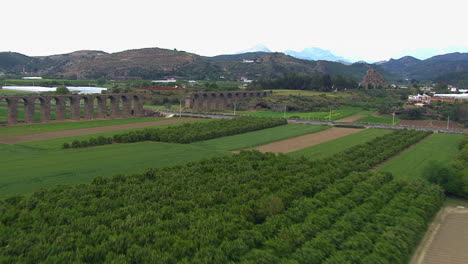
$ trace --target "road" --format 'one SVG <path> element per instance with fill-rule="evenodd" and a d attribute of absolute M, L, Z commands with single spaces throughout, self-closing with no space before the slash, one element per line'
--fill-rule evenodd
<path fill-rule="evenodd" d="M 352 127 L 374 128 L 379 129 L 391 129 L 395 130 L 402 129 L 418 130 L 423 131 L 432 131 L 438 133 L 466 134 L 468 134 L 468 129 L 442 129 L 426 127 L 421 127 L 407 126 L 397 125 L 375 124 L 366 123 L 346 122 L 331 122 L 314 120 L 292 119 L 288 119 L 288 123 L 297 123 L 318 125 L 322 125 Z M 230 119 L 238 115 L 226 114 L 210 114 L 190 113 L 186 113 L 182 112 L 180 116 L 195 117 L 207 118 L 222 119 Z M 173 114 L 177 117 L 180 113 L 178 112 L 166 112 L 164 113 Z"/>

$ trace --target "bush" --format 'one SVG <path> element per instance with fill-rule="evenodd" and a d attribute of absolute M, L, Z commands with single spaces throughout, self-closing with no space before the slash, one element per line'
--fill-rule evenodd
<path fill-rule="evenodd" d="M 74 140 L 71 145 L 72 148 L 80 148 L 81 146 L 81 145 L 80 141 L 76 140 Z"/>

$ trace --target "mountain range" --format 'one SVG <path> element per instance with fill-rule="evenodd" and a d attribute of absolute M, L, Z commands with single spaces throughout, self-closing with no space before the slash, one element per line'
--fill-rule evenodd
<path fill-rule="evenodd" d="M 289 73 L 308 74 L 320 73 L 347 77 L 351 77 L 358 81 L 362 79 L 368 69 L 373 68 L 379 71 L 388 81 L 409 79 L 426 80 L 436 80 L 438 76 L 456 72 L 468 71 L 468 53 L 453 53 L 431 57 L 425 60 L 421 60 L 408 56 L 374 64 L 362 62 L 346 65 L 331 59 L 343 59 L 326 51 L 314 49 L 306 49 L 301 52 L 288 52 L 294 56 L 278 52 L 260 51 L 208 57 L 182 51 L 154 48 L 145 48 L 112 53 L 108 53 L 100 51 L 78 51 L 66 54 L 36 57 L 32 57 L 13 52 L 0 52 L 0 73 L 9 74 L 20 74 L 39 75 L 45 77 L 81 79 L 93 78 L 122 79 L 154 79 L 170 77 L 177 77 L 191 79 L 205 79 L 216 80 L 222 78 L 228 80 L 238 80 L 242 77 L 253 79 L 279 77 Z M 307 54 L 319 54 L 328 60 L 311 60 Z"/>

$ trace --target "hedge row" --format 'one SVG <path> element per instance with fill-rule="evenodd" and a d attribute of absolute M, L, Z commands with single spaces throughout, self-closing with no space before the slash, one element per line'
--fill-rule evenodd
<path fill-rule="evenodd" d="M 234 135 L 284 125 L 288 122 L 283 119 L 279 119 L 259 117 L 240 117 L 232 119 L 221 119 L 200 123 L 199 122 L 185 123 L 181 125 L 165 127 L 166 128 L 151 128 L 114 135 L 113 137 L 99 137 L 81 141 L 77 140 L 70 143 L 64 143 L 62 148 L 78 148 L 117 143 L 128 143 L 146 141 L 156 141 L 172 143 L 181 143 L 185 144 L 205 140 L 221 137 Z"/>

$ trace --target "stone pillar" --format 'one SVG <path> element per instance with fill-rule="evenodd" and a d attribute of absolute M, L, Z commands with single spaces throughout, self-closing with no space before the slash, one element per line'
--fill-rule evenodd
<path fill-rule="evenodd" d="M 92 96 L 88 96 L 83 100 L 85 100 L 84 113 L 85 119 L 89 119 L 87 120 L 93 119 L 94 103 L 94 97 Z"/>
<path fill-rule="evenodd" d="M 122 110 L 122 114 L 121 112 L 122 117 L 127 117 L 125 118 L 131 117 L 131 99 L 130 99 L 125 96 L 122 97 L 122 103 L 123 105 Z"/>
<path fill-rule="evenodd" d="M 98 109 L 97 116 L 99 118 L 105 118 L 107 115 L 107 97 L 103 96 L 98 96 L 97 99 L 97 104 L 98 102 L 97 109 Z"/>
<path fill-rule="evenodd" d="M 9 98 L 11 99 L 7 99 L 8 111 L 8 124 L 17 124 L 18 114 L 18 105 L 17 98 Z"/>
<path fill-rule="evenodd" d="M 208 97 L 203 97 L 202 106 L 202 110 L 205 111 L 209 110 L 209 105 L 208 103 L 209 101 Z"/>
<path fill-rule="evenodd" d="M 40 114 L 40 118 L 41 122 L 46 122 L 50 121 L 51 111 L 51 107 L 50 98 L 46 97 L 45 98 L 41 98 L 41 104 L 40 109 L 41 107 Z"/>
<path fill-rule="evenodd" d="M 185 100 L 185 108 L 191 108 L 192 106 L 192 98 L 190 95 L 186 97 Z"/>
<path fill-rule="evenodd" d="M 35 98 L 24 98 L 24 122 L 27 123 L 32 123 L 34 120 L 35 102 Z"/>
<path fill-rule="evenodd" d="M 61 121 L 65 120 L 66 116 L 66 98 L 64 97 L 56 97 L 55 100 L 56 100 L 55 111 L 56 115 L 56 119 L 57 121 Z"/>
<path fill-rule="evenodd" d="M 143 105 L 144 100 L 137 96 L 134 96 L 134 106 L 133 113 L 135 117 L 140 117 L 144 116 L 144 112 Z"/>
<path fill-rule="evenodd" d="M 119 115 L 119 97 L 115 97 L 114 96 L 110 97 L 111 102 L 110 109 L 110 117 L 113 118 L 118 117 Z"/>
<path fill-rule="evenodd" d="M 73 120 L 79 120 L 80 118 L 80 97 L 78 96 L 74 96 L 70 97 L 70 118 Z"/>

